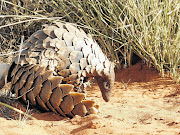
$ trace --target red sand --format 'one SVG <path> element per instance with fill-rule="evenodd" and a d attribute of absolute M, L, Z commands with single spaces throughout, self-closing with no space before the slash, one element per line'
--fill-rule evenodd
<path fill-rule="evenodd" d="M 0 135 L 70 135 L 68 134 L 77 135 L 91 135 L 95 134 L 100 135 L 106 135 L 111 134 L 115 135 L 130 134 L 149 134 L 176 135 L 180 134 L 180 85 L 175 83 L 169 78 L 163 78 L 159 76 L 157 72 L 153 69 L 149 68 L 145 65 L 138 63 L 130 68 L 117 71 L 116 76 L 116 80 L 112 95 L 110 102 L 104 102 L 101 95 L 100 91 L 97 85 L 94 85 L 93 88 L 87 90 L 87 99 L 94 99 L 100 106 L 100 113 L 97 115 L 91 115 L 84 117 L 75 116 L 74 119 L 64 118 L 51 112 L 42 113 L 35 111 L 32 112 L 33 116 L 37 120 L 8 120 L 0 116 Z M 26 109 L 24 106 L 19 104 L 18 108 L 25 111 Z"/>

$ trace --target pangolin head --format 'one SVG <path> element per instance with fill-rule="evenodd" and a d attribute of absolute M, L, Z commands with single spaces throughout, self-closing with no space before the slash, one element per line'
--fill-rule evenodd
<path fill-rule="evenodd" d="M 112 63 L 110 67 L 110 69 L 109 74 L 104 74 L 101 76 L 96 76 L 95 78 L 98 84 L 102 94 L 103 99 L 107 102 L 110 100 L 111 95 L 113 86 L 114 86 L 115 76 L 114 67 L 114 63 Z"/>

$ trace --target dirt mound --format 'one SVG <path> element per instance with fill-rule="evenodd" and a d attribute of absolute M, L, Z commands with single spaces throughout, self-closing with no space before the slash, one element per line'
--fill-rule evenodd
<path fill-rule="evenodd" d="M 116 73 L 116 81 L 119 82 L 123 82 L 121 81 L 128 82 L 148 82 L 159 77 L 159 75 L 157 71 L 153 68 L 150 68 L 146 65 L 142 63 L 137 63 L 137 64 L 127 69 L 118 70 Z"/>

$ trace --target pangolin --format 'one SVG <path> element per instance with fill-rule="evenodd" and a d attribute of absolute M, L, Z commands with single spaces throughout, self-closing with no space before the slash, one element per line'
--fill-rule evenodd
<path fill-rule="evenodd" d="M 114 71 L 114 63 L 109 61 L 108 59 L 102 51 L 98 44 L 94 41 L 90 35 L 85 33 L 82 29 L 78 28 L 72 24 L 68 23 L 63 23 L 57 22 L 51 25 L 44 25 L 43 29 L 38 31 L 33 34 L 25 41 L 21 52 L 14 59 L 9 69 L 8 74 L 7 80 L 12 84 L 12 90 L 16 95 L 18 97 L 26 103 L 27 103 L 28 99 L 32 105 L 36 105 L 48 111 L 50 110 L 63 116 L 72 116 L 77 115 L 84 116 L 89 113 L 93 113 L 97 112 L 98 107 L 93 100 L 84 100 L 85 94 L 81 93 L 85 87 L 81 87 L 91 78 L 94 77 L 98 84 L 102 94 L 103 99 L 107 102 L 109 101 L 114 83 L 115 74 Z"/>

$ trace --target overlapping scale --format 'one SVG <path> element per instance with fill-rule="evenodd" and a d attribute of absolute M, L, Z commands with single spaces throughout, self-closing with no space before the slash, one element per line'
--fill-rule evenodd
<path fill-rule="evenodd" d="M 55 29 L 57 29 L 57 27 L 53 25 L 49 25 L 51 26 L 46 26 L 43 30 L 44 33 L 50 37 L 53 37 L 51 38 L 56 37 L 55 33 L 54 32 Z"/>
<path fill-rule="evenodd" d="M 43 32 L 43 30 L 39 30 L 33 34 L 34 37 L 38 39 L 43 39 L 47 38 L 48 35 Z"/>
<path fill-rule="evenodd" d="M 52 94 L 49 101 L 50 101 L 51 104 L 55 109 L 60 106 L 61 103 L 63 99 L 62 89 L 61 91 L 60 87 L 56 87 L 52 92 Z"/>

